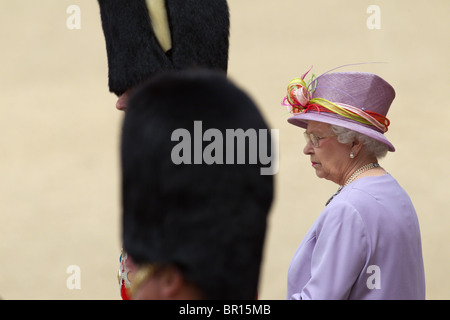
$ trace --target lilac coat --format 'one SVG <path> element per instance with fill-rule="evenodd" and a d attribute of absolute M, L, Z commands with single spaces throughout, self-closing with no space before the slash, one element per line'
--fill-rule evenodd
<path fill-rule="evenodd" d="M 409 196 L 390 174 L 381 176 L 360 178 L 342 189 L 322 212 L 304 238 L 293 257 L 288 272 L 287 299 L 425 299 L 425 284 L 420 232 L 417 215 Z"/>

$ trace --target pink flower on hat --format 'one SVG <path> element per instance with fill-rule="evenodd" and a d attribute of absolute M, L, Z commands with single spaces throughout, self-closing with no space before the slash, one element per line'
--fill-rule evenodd
<path fill-rule="evenodd" d="M 293 79 L 288 86 L 288 92 L 287 96 L 283 99 L 283 105 L 287 106 L 289 112 L 295 114 L 303 112 L 311 99 L 311 93 L 310 82 L 314 80 L 314 75 L 307 84 L 304 79 L 309 72 L 313 68 L 311 67 L 302 77 Z"/>
<path fill-rule="evenodd" d="M 301 113 L 310 101 L 311 97 L 311 92 L 307 88 L 307 86 L 303 79 L 299 78 L 296 78 L 289 83 L 288 90 L 288 94 L 285 98 L 283 102 L 284 105 L 287 106 L 289 112 L 294 114 Z"/>
<path fill-rule="evenodd" d="M 295 97 L 297 102 L 302 106 L 305 107 L 308 103 L 311 97 L 311 94 L 305 87 L 301 86 L 297 89 L 295 89 L 293 93 Z"/>

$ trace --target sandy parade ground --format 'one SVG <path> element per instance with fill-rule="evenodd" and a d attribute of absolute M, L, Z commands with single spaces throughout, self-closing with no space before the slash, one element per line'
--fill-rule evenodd
<path fill-rule="evenodd" d="M 119 136 L 123 113 L 115 109 L 115 96 L 108 92 L 106 51 L 97 0 L 0 0 L 0 86 L 1 90 L 0 143 L 0 298 L 5 299 L 120 299 L 117 278 L 120 251 Z M 314 66 L 313 72 L 318 75 L 340 65 L 364 62 L 385 62 L 347 67 L 341 71 L 363 71 L 376 73 L 393 85 L 397 94 L 388 116 L 392 123 L 386 136 L 398 149 L 380 162 L 399 182 L 409 194 L 416 208 L 420 223 L 426 276 L 427 299 L 450 299 L 450 147 L 450 40 L 449 1 L 365 0 L 229 0 L 231 23 L 229 77 L 246 91 L 258 104 L 271 128 L 279 130 L 279 170 L 276 176 L 276 198 L 271 212 L 259 292 L 259 299 L 285 299 L 287 270 L 292 256 L 303 237 L 323 208 L 325 202 L 337 187 L 333 182 L 317 178 L 307 156 L 303 155 L 303 131 L 287 123 L 287 109 L 281 106 L 288 82 Z M 72 4 L 80 8 L 80 28 L 68 29 L 67 22 L 71 14 L 66 11 Z M 80 287 L 67 286 L 73 270 L 80 271 Z"/>

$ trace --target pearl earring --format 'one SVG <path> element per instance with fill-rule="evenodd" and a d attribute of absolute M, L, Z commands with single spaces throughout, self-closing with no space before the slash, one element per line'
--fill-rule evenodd
<path fill-rule="evenodd" d="M 356 157 L 355 156 L 353 152 L 353 150 L 350 154 L 350 158 L 352 159 Z"/>

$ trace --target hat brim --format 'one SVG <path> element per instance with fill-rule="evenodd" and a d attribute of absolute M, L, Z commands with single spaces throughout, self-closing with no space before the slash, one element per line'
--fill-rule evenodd
<path fill-rule="evenodd" d="M 357 123 L 351 120 L 340 116 L 335 114 L 329 114 L 324 112 L 320 113 L 312 111 L 311 112 L 298 114 L 288 119 L 288 122 L 292 124 L 307 129 L 307 123 L 309 120 L 331 124 L 346 128 L 365 135 L 376 140 L 381 142 L 387 145 L 390 152 L 395 152 L 395 147 L 388 140 L 383 133 L 375 130 L 366 125 Z"/>

